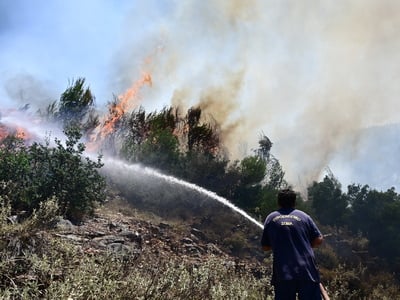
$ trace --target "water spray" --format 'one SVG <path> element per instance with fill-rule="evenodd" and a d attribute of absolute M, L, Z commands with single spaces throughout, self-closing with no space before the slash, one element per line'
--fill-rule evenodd
<path fill-rule="evenodd" d="M 121 170 L 127 169 L 128 170 L 136 173 L 151 176 L 149 177 L 160 179 L 172 184 L 176 184 L 180 186 L 197 192 L 207 197 L 215 200 L 244 217 L 261 229 L 263 229 L 263 225 L 244 211 L 236 206 L 228 200 L 218 195 L 214 192 L 208 190 L 197 185 L 177 178 L 172 176 L 163 174 L 151 168 L 142 166 L 138 164 L 129 164 L 115 158 L 107 158 L 103 157 L 104 169 L 108 170 L 111 174 L 111 168 L 117 167 Z M 1 116 L 1 123 L 12 128 L 15 126 L 22 126 L 26 132 L 25 128 L 29 128 L 35 140 L 44 140 L 43 129 L 44 124 L 37 122 L 37 123 L 22 117 L 18 118 L 19 112 L 8 113 L 6 117 Z M 85 152 L 90 158 L 95 160 L 97 159 L 94 154 L 90 152 Z M 56 132 L 56 136 L 61 136 L 60 132 Z M 53 131 L 58 129 L 52 128 Z M 25 114 L 21 115 L 25 117 Z"/>
<path fill-rule="evenodd" d="M 129 164 L 120 160 L 113 158 L 103 158 L 104 166 L 103 168 L 110 171 L 111 168 L 116 168 L 120 170 L 128 170 L 137 173 L 150 176 L 154 178 L 160 179 L 172 184 L 176 184 L 194 191 L 196 191 L 203 195 L 215 200 L 239 214 L 257 226 L 261 229 L 263 229 L 263 225 L 244 211 L 236 206 L 228 200 L 220 196 L 213 192 L 201 187 L 197 185 L 177 178 L 172 176 L 163 174 L 153 169 L 148 167 L 144 167 L 138 164 Z"/>

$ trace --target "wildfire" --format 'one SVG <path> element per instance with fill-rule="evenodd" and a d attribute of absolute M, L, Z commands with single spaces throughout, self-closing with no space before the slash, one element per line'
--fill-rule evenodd
<path fill-rule="evenodd" d="M 114 132 L 118 123 L 124 115 L 126 113 L 131 111 L 139 105 L 140 101 L 140 90 L 145 86 L 152 86 L 152 75 L 148 72 L 142 72 L 141 77 L 136 81 L 122 94 L 117 97 L 117 101 L 109 105 L 108 114 L 104 116 L 99 125 L 93 131 L 86 145 L 88 150 L 91 151 L 98 149 L 104 139 L 112 133 Z M 22 122 L 17 122 L 13 119 L 20 120 L 25 120 L 26 116 L 24 115 L 20 115 L 19 112 L 13 110 L 11 111 L 0 112 L 0 142 L 9 135 L 13 135 L 28 142 L 36 137 L 29 132 L 29 131 L 19 125 Z M 1 119 L 1 113 L 5 113 L 6 119 Z"/>
<path fill-rule="evenodd" d="M 1 125 L 0 126 L 0 141 L 1 141 L 8 136 L 9 133 L 8 132 L 7 128 Z"/>
<path fill-rule="evenodd" d="M 12 135 L 13 135 L 18 138 L 23 140 L 28 141 L 32 138 L 32 135 L 25 129 L 21 127 L 19 127 L 11 128 L 1 124 L 0 127 L 0 141 L 4 140 L 7 136 Z"/>
<path fill-rule="evenodd" d="M 32 137 L 25 129 L 21 127 L 17 127 L 15 130 L 15 133 L 14 133 L 16 137 L 24 140 L 28 140 Z"/>
<path fill-rule="evenodd" d="M 139 99 L 140 101 L 139 93 L 142 88 L 147 85 L 152 87 L 152 78 L 150 74 L 146 72 L 143 72 L 141 78 L 135 82 L 134 82 L 132 86 L 122 94 L 118 96 L 118 103 L 112 103 L 109 108 L 109 113 L 94 132 L 94 136 L 88 146 L 89 149 L 97 148 L 97 142 L 99 139 L 102 140 L 114 131 L 116 126 L 118 122 L 123 116 L 127 112 L 131 111 L 139 105 Z"/>
<path fill-rule="evenodd" d="M 0 141 L 2 141 L 7 137 L 11 135 L 12 135 L 27 142 L 28 142 L 33 139 L 33 135 L 25 128 L 20 125 L 17 124 L 15 120 L 17 120 L 20 118 L 28 118 L 27 114 L 23 116 L 20 114 L 22 113 L 15 110 L 8 110 L 6 111 L 1 111 L 1 115 L 5 115 L 9 117 L 9 119 L 4 122 L 0 119 Z M 15 121 L 10 121 L 13 120 Z"/>

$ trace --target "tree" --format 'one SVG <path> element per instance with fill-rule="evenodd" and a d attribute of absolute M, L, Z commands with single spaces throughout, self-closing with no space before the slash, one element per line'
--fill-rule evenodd
<path fill-rule="evenodd" d="M 30 169 L 29 155 L 28 150 L 22 139 L 10 134 L 0 142 L 0 196 L 5 197 L 9 203 L 14 209 L 23 208 L 25 203 L 29 201 L 29 194 L 26 189 L 27 183 L 27 175 Z"/>
<path fill-rule="evenodd" d="M 192 108 L 188 110 L 186 119 L 187 129 L 187 142 L 188 152 L 194 151 L 208 155 L 214 156 L 218 155 L 218 152 L 220 148 L 220 142 L 219 137 L 215 129 L 209 124 L 201 123 L 201 119 L 202 111 L 200 108 Z"/>
<path fill-rule="evenodd" d="M 281 165 L 278 159 L 277 160 L 274 156 L 270 155 L 267 161 L 266 166 L 267 170 L 266 171 L 266 176 L 265 180 L 270 189 L 274 189 L 277 190 L 288 187 L 288 184 L 284 178 L 285 174 Z"/>
<path fill-rule="evenodd" d="M 329 225 L 343 225 L 345 221 L 347 215 L 347 211 L 348 201 L 346 195 L 343 194 L 341 190 L 341 185 L 337 179 L 332 174 L 324 177 L 323 181 L 319 183 L 315 182 L 308 188 L 308 196 L 311 202 L 312 207 L 315 212 L 317 217 L 321 223 Z"/>
<path fill-rule="evenodd" d="M 94 109 L 95 98 L 89 87 L 85 87 L 85 78 L 78 78 L 77 80 L 72 82 L 70 86 L 63 92 L 58 102 L 54 102 L 48 106 L 45 113 L 41 114 L 49 120 L 52 120 L 61 123 L 64 129 L 73 126 L 79 127 L 84 135 L 89 135 L 94 128 L 99 125 L 99 118 Z"/>
<path fill-rule="evenodd" d="M 64 215 L 73 221 L 80 222 L 84 216 L 92 214 L 96 203 L 102 203 L 105 199 L 105 179 L 98 173 L 98 169 L 102 167 L 101 156 L 95 161 L 82 157 L 86 146 L 78 141 L 82 136 L 78 128 L 71 128 L 65 132 L 67 139 L 64 146 L 60 140 L 56 139 L 56 148 L 50 148 L 37 145 L 30 151 L 33 158 L 37 152 L 45 154 L 42 159 L 35 162 L 39 164 L 36 170 L 36 177 L 41 177 L 42 179 L 39 183 L 38 190 L 42 191 L 41 200 L 47 199 L 52 196 L 56 196 L 60 208 Z M 40 170 L 41 166 L 45 170 Z M 37 171 L 40 171 L 39 175 Z"/>
<path fill-rule="evenodd" d="M 270 152 L 273 144 L 269 138 L 264 134 L 263 133 L 259 140 L 259 147 L 256 151 L 256 154 L 268 161 L 270 156 Z"/>
<path fill-rule="evenodd" d="M 380 192 L 376 190 L 372 190 L 366 185 L 362 187 L 359 185 L 351 185 L 348 189 L 348 193 L 351 199 L 351 227 L 354 232 L 362 232 L 370 241 L 370 250 L 376 254 L 389 260 L 392 264 L 396 263 L 395 259 L 400 257 L 400 237 L 399 233 L 400 227 L 400 222 L 398 217 L 400 213 L 400 200 L 399 195 L 395 192 L 394 188 L 389 189 L 385 192 Z"/>
<path fill-rule="evenodd" d="M 22 145 L 16 140 L 10 138 L 0 149 L 0 181 L 7 183 L 6 188 L 2 190 L 2 195 L 6 194 L 13 209 L 18 210 L 24 210 L 30 213 L 39 208 L 42 203 L 50 199 L 56 199 L 62 215 L 78 223 L 85 216 L 92 213 L 96 203 L 102 203 L 105 199 L 105 180 L 96 170 L 102 167 L 101 157 L 95 162 L 82 157 L 85 147 L 83 143 L 78 143 L 81 136 L 79 129 L 72 128 L 66 132 L 67 138 L 64 146 L 60 140 L 56 139 L 56 147 L 50 147 L 48 140 L 45 145 L 35 142 L 29 147 Z"/>
<path fill-rule="evenodd" d="M 201 108 L 190 108 L 185 116 L 179 117 L 178 109 L 170 108 L 165 108 L 161 111 L 147 114 L 143 108 L 139 108 L 124 119 L 121 131 L 122 140 L 121 156 L 131 162 L 139 162 L 200 185 L 204 187 L 223 192 L 226 187 L 221 183 L 224 177 L 227 160 L 218 155 L 219 145 L 218 135 L 212 126 L 201 122 Z"/>
<path fill-rule="evenodd" d="M 240 162 L 240 166 L 241 180 L 243 185 L 253 185 L 261 182 L 264 178 L 266 174 L 266 162 L 261 157 L 257 156 L 248 156 L 250 157 L 246 157 Z"/>
<path fill-rule="evenodd" d="M 259 205 L 261 197 L 262 186 L 261 183 L 265 176 L 266 172 L 266 162 L 262 157 L 258 156 L 248 156 L 243 159 L 238 165 L 239 175 L 239 182 L 234 193 L 233 201 L 240 207 L 249 211 L 254 212 Z"/>
<path fill-rule="evenodd" d="M 146 115 L 145 110 L 141 108 L 131 113 L 123 122 L 120 136 L 125 135 L 120 152 L 121 156 L 130 161 L 135 162 L 139 162 L 149 166 L 170 172 L 175 169 L 179 159 L 179 141 L 175 131 L 177 123 L 177 118 L 173 108 L 165 108 L 160 112 L 156 112 Z"/>

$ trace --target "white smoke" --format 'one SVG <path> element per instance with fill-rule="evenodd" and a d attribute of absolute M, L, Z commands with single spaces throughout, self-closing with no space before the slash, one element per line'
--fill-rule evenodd
<path fill-rule="evenodd" d="M 396 0 L 351 0 L 345 1 L 289 0 L 193 0 L 181 1 L 173 0 L 121 1 L 116 5 L 108 1 L 37 1 L 33 4 L 19 0 L 0 4 L 0 40 L 4 54 L 1 58 L 0 79 L 7 90 L 0 90 L 1 104 L 5 105 L 5 98 L 9 96 L 26 102 L 28 91 L 35 93 L 37 101 L 60 95 L 70 79 L 84 76 L 98 100 L 105 102 L 110 95 L 123 93 L 145 70 L 152 75 L 152 86 L 141 91 L 142 104 L 149 110 L 160 109 L 165 105 L 178 104 L 184 107 L 199 105 L 222 125 L 225 142 L 231 153 L 231 159 L 243 156 L 243 145 L 247 145 L 247 154 L 255 147 L 262 131 L 274 142 L 272 151 L 284 167 L 287 179 L 294 185 L 305 184 L 320 177 L 324 169 L 329 166 L 335 174 L 349 182 L 369 183 L 381 178 L 377 186 L 384 188 L 398 184 L 397 159 L 389 149 L 398 149 L 392 134 L 386 136 L 387 126 L 366 135 L 364 129 L 399 123 L 398 104 L 400 69 L 400 18 L 396 15 L 400 8 L 400 2 Z M 19 79 L 20 70 L 24 74 L 31 74 L 35 80 L 25 81 L 24 87 L 19 88 L 20 80 L 10 81 L 3 78 Z M 57 78 L 61 81 L 55 89 L 48 86 L 48 81 Z M 372 147 L 366 156 L 363 151 L 364 147 Z M 32 87 L 31 83 L 46 83 Z"/>
<path fill-rule="evenodd" d="M 357 153 L 360 142 L 360 130 L 373 126 L 399 122 L 398 103 L 400 70 L 398 66 L 400 59 L 400 20 L 396 13 L 400 8 L 400 2 L 391 0 L 376 1 L 372 0 L 328 1 L 307 0 L 297 1 L 272 0 L 234 1 L 172 1 L 162 19 L 148 20 L 152 26 L 142 40 L 134 45 L 133 51 L 136 62 L 121 60 L 118 71 L 125 80 L 140 68 L 149 70 L 153 76 L 153 88 L 146 93 L 143 104 L 152 107 L 155 103 L 168 102 L 185 106 L 200 105 L 220 122 L 233 158 L 239 156 L 239 146 L 246 142 L 255 148 L 261 130 L 275 143 L 272 150 L 284 167 L 288 179 L 292 184 L 307 183 L 320 177 L 324 169 L 337 159 L 338 153 L 344 151 Z M 140 65 L 136 63 L 141 51 L 146 55 L 156 47 L 148 63 Z M 130 29 L 136 26 L 135 19 L 131 18 Z M 131 53 L 132 48 L 126 47 L 126 53 Z M 356 182 L 358 178 L 348 179 Z"/>

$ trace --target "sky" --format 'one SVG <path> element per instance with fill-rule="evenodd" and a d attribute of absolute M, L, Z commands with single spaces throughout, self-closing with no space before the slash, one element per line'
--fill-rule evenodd
<path fill-rule="evenodd" d="M 344 186 L 351 183 L 368 184 L 372 187 L 385 190 L 391 186 L 400 187 L 400 162 L 396 161 L 400 148 L 399 108 L 400 76 L 400 2 L 396 0 L 358 0 L 336 1 L 302 0 L 205 0 L 201 1 L 153 0 L 146 1 L 110 0 L 52 0 L 0 0 L 0 101 L 2 108 L 23 106 L 27 103 L 40 108 L 57 99 L 75 78 L 83 77 L 95 95 L 97 108 L 106 110 L 107 103 L 128 90 L 146 74 L 151 74 L 151 83 L 143 86 L 134 101 L 150 111 L 177 104 L 184 109 L 199 105 L 208 117 L 217 121 L 232 159 L 251 154 L 262 134 L 267 135 L 273 143 L 272 153 L 282 164 L 287 179 L 293 186 L 302 188 L 314 180 L 321 180 L 328 167 Z"/>

